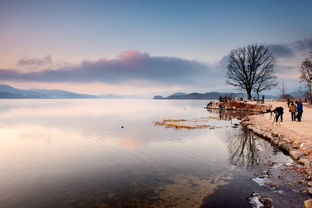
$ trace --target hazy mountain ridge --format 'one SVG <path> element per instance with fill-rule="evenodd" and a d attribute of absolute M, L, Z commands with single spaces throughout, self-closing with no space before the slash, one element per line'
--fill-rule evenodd
<path fill-rule="evenodd" d="M 25 90 L 14 88 L 8 85 L 0 85 L 0 98 L 33 98 L 52 99 L 56 99 L 77 98 L 97 98 L 97 96 L 93 95 L 76 93 L 68 91 L 59 90 L 55 90 L 35 89 L 31 89 Z"/>

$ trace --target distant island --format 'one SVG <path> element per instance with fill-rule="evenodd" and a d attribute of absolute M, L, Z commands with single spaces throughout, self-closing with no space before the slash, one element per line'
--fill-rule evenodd
<path fill-rule="evenodd" d="M 238 97 L 242 97 L 246 96 L 242 93 L 221 92 L 215 92 L 199 93 L 195 92 L 187 94 L 188 93 L 179 92 L 177 93 L 175 93 L 167 97 L 165 97 L 158 95 L 154 96 L 153 99 L 181 99 L 192 100 L 190 99 L 199 100 L 215 100 L 219 99 L 220 96 L 224 97 L 225 96 L 231 97 L 233 98 Z M 265 94 L 265 98 L 268 99 L 272 99 L 276 98 L 276 96 L 266 95 Z"/>

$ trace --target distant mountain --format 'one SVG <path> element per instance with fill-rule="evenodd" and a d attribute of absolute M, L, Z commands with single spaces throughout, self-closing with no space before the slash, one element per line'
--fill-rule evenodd
<path fill-rule="evenodd" d="M 60 90 L 54 90 L 36 89 L 31 89 L 30 91 L 42 94 L 48 97 L 49 98 L 55 99 L 60 98 L 96 98 L 98 97 L 94 95 L 84 94 L 76 93 L 68 91 Z"/>
<path fill-rule="evenodd" d="M 172 96 L 182 96 L 187 94 L 188 93 L 178 92 L 171 95 Z"/>
<path fill-rule="evenodd" d="M 215 92 L 199 93 L 195 93 L 197 92 L 186 94 L 187 93 L 182 93 L 178 92 L 180 93 L 175 93 L 167 97 L 165 97 L 158 95 L 154 96 L 153 99 L 192 99 L 197 100 L 195 99 L 202 100 L 218 100 L 220 96 L 224 97 L 225 96 L 232 97 L 232 98 L 245 96 L 245 94 L 243 93 L 238 93 L 220 92 Z M 269 99 L 278 98 L 275 96 L 269 95 L 265 95 L 265 99 Z M 253 97 L 255 97 L 254 95 Z"/>
<path fill-rule="evenodd" d="M 97 98 L 97 96 L 85 94 L 81 94 L 67 91 L 59 90 L 53 90 L 37 89 L 33 89 L 25 90 L 14 88 L 8 85 L 0 85 L 0 98 L 32 98 L 53 99 L 59 99 L 80 98 Z"/>

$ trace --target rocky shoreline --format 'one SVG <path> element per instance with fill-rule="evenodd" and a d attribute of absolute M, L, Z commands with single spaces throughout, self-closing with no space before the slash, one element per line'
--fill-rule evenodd
<path fill-rule="evenodd" d="M 284 135 L 276 129 L 267 127 L 263 125 L 254 118 L 261 115 L 257 115 L 255 116 L 248 116 L 244 117 L 241 121 L 241 125 L 245 127 L 253 132 L 259 136 L 268 140 L 274 145 L 278 146 L 280 148 L 284 151 L 288 153 L 294 160 L 303 165 L 304 171 L 308 174 L 308 178 L 309 182 L 306 184 L 310 187 L 306 190 L 312 195 L 312 146 L 305 144 L 303 140 L 299 138 L 295 135 L 289 136 Z M 312 208 L 312 199 L 304 201 L 304 208 Z"/>

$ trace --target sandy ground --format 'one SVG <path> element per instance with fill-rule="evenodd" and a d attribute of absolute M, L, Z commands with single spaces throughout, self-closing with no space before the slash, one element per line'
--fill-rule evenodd
<path fill-rule="evenodd" d="M 281 125 L 277 127 L 282 131 L 289 132 L 293 132 L 297 134 L 303 139 L 307 139 L 312 141 L 312 105 L 310 104 L 304 104 L 303 107 L 302 121 L 301 122 L 291 121 L 291 116 L 287 106 L 287 102 L 281 102 L 269 101 L 271 102 L 266 102 L 266 104 L 272 105 L 273 108 L 280 106 L 284 107 L 284 120 L 279 124 Z M 272 120 L 270 120 L 270 114 L 264 114 L 266 115 L 258 119 L 262 120 L 263 122 L 267 122 L 271 127 L 272 125 Z M 274 126 L 276 126 L 275 123 Z"/>

